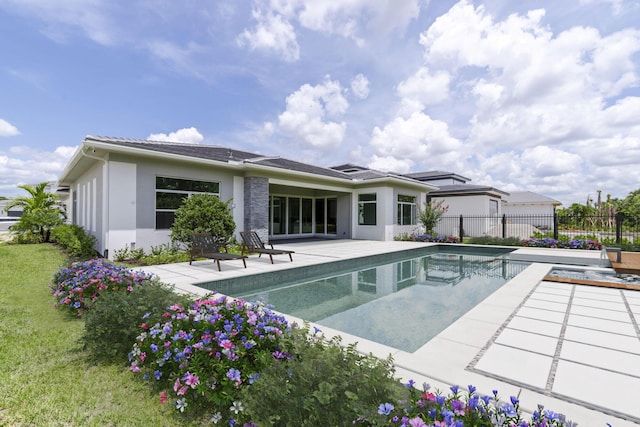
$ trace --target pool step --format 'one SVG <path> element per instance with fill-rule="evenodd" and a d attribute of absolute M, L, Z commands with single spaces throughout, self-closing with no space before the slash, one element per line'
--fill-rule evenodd
<path fill-rule="evenodd" d="M 617 262 L 617 254 L 612 252 L 607 252 L 607 257 L 608 257 L 612 267 L 617 273 L 622 274 L 627 274 L 640 275 L 640 253 L 632 252 L 621 252 L 620 261 L 621 262 Z"/>

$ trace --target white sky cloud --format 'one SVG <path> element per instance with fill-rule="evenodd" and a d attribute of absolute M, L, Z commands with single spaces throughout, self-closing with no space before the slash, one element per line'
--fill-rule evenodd
<path fill-rule="evenodd" d="M 322 150 L 333 148 L 343 141 L 347 123 L 343 121 L 336 121 L 349 109 L 349 104 L 343 94 L 343 89 L 338 81 L 332 81 L 328 76 L 323 83 L 313 86 L 306 84 L 302 86 L 298 90 L 287 97 L 286 102 L 286 110 L 278 116 L 279 129 L 296 140 L 302 141 L 304 145 L 314 147 Z"/>
<path fill-rule="evenodd" d="M 19 130 L 13 125 L 7 121 L 3 119 L 0 118 L 0 137 L 14 136 L 20 134 Z"/>
<path fill-rule="evenodd" d="M 173 142 L 194 144 L 198 144 L 202 142 L 204 138 L 202 134 L 194 127 L 180 129 L 174 132 L 170 132 L 169 134 L 161 133 L 156 133 L 150 134 L 147 138 L 148 140 L 169 142 Z"/>
<path fill-rule="evenodd" d="M 300 55 L 300 49 L 296 39 L 295 31 L 293 27 L 286 18 L 281 15 L 270 12 L 264 13 L 258 11 L 254 11 L 253 15 L 258 24 L 251 31 L 246 29 L 238 36 L 237 41 L 240 46 L 247 46 L 252 50 L 258 50 L 273 51 L 280 56 L 287 62 L 292 62 L 298 60 Z"/>
<path fill-rule="evenodd" d="M 351 82 L 351 89 L 353 93 L 357 98 L 362 99 L 366 99 L 369 95 L 370 90 L 369 85 L 369 81 L 366 76 L 361 73 L 353 78 Z"/>

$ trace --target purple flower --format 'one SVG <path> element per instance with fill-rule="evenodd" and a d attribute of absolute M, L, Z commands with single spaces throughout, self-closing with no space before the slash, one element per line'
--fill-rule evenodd
<path fill-rule="evenodd" d="M 394 408 L 394 407 L 392 404 L 388 403 L 383 403 L 379 405 L 378 414 L 385 415 L 389 415 L 390 413 Z"/>
<path fill-rule="evenodd" d="M 241 375 L 240 371 L 234 368 L 230 368 L 226 375 L 231 381 L 239 381 L 241 377 Z"/>

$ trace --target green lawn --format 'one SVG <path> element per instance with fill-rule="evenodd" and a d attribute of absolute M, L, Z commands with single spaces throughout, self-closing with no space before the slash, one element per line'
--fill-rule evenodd
<path fill-rule="evenodd" d="M 78 341 L 84 329 L 83 321 L 53 308 L 54 300 L 49 289 L 49 283 L 55 271 L 65 263 L 65 257 L 56 247 L 47 244 L 31 245 L 12 245 L 0 244 L 0 426 L 158 426 L 191 425 L 174 417 L 173 406 L 160 406 L 157 395 L 151 394 L 150 387 L 136 380 L 125 365 L 92 365 Z"/>

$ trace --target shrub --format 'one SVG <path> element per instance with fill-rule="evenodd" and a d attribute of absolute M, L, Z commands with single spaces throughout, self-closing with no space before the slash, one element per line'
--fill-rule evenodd
<path fill-rule="evenodd" d="M 441 243 L 459 243 L 460 241 L 458 237 L 454 236 L 443 236 L 435 234 L 434 235 L 428 234 L 415 233 L 409 234 L 405 233 L 395 238 L 395 240 L 408 241 L 430 242 Z"/>
<path fill-rule="evenodd" d="M 602 243 L 593 240 L 573 239 L 567 241 L 552 239 L 554 238 L 530 238 L 522 241 L 522 246 L 532 247 L 555 248 L 575 249 L 596 250 L 602 250 Z"/>
<path fill-rule="evenodd" d="M 140 286 L 152 277 L 142 272 L 138 272 L 108 262 L 102 259 L 95 259 L 89 261 L 72 263 L 69 267 L 61 269 L 55 273 L 50 287 L 53 295 L 57 301 L 55 307 L 65 307 L 78 316 L 82 316 L 84 312 L 97 300 L 99 296 L 106 291 L 118 291 L 131 292 L 135 286 Z"/>
<path fill-rule="evenodd" d="M 230 200 L 226 202 L 221 201 L 218 197 L 210 194 L 194 194 L 184 200 L 182 204 L 175 212 L 175 219 L 171 229 L 171 238 L 173 242 L 189 243 L 192 234 L 197 233 L 210 232 L 220 243 L 225 244 L 229 241 L 236 227 L 234 220 L 229 207 Z"/>
<path fill-rule="evenodd" d="M 35 244 L 43 242 L 43 238 L 40 234 L 29 231 L 25 231 L 14 234 L 9 243 L 14 244 Z M 16 226 L 12 226 L 12 230 Z"/>
<path fill-rule="evenodd" d="M 52 230 L 50 238 L 52 242 L 60 244 L 71 256 L 78 257 L 84 257 L 89 258 L 96 255 L 95 244 L 96 246 L 96 240 L 95 236 L 86 234 L 85 230 L 81 226 L 65 224 L 57 226 Z"/>
<path fill-rule="evenodd" d="M 515 396 L 511 396 L 508 402 L 500 401 L 497 390 L 493 390 L 493 396 L 482 396 L 476 393 L 475 387 L 468 385 L 469 390 L 464 397 L 457 386 L 452 386 L 450 394 L 446 396 L 438 392 L 431 393 L 426 383 L 421 391 L 414 387 L 414 382 L 410 381 L 407 385 L 412 397 L 406 402 L 399 404 L 397 408 L 391 403 L 381 403 L 378 407 L 378 416 L 371 420 L 359 420 L 375 426 L 430 426 L 434 425 L 449 426 L 486 426 L 509 427 L 513 426 L 546 427 L 575 426 L 576 424 L 566 420 L 566 416 L 545 409 L 540 404 L 529 420 L 523 419 L 519 405 L 519 399 Z"/>
<path fill-rule="evenodd" d="M 154 324 L 162 321 L 162 315 L 169 306 L 176 303 L 189 304 L 189 297 L 175 293 L 172 288 L 156 280 L 151 280 L 140 286 L 136 286 L 129 292 L 105 292 L 84 315 L 85 323 L 85 329 L 82 341 L 85 347 L 95 359 L 112 362 L 126 362 L 128 354 L 131 350 L 140 332 L 141 323 Z"/>
<path fill-rule="evenodd" d="M 408 397 L 406 390 L 393 376 L 394 372 L 391 359 L 381 360 L 371 355 L 366 356 L 358 353 L 354 345 L 343 347 L 338 337 L 326 342 L 320 334 L 308 335 L 306 329 L 292 331 L 286 350 L 287 357 L 276 360 L 260 372 L 260 377 L 249 387 L 241 390 L 240 399 L 253 422 L 260 426 L 330 426 L 347 425 L 359 418 L 373 418 L 380 401 L 398 400 Z"/>
<path fill-rule="evenodd" d="M 238 393 L 243 386 L 253 383 L 259 371 L 265 367 L 275 358 L 286 357 L 280 346 L 284 333 L 290 329 L 286 320 L 260 304 L 250 304 L 242 300 L 232 300 L 224 296 L 213 295 L 196 301 L 188 307 L 175 304 L 162 314 L 164 322 L 151 325 L 145 324 L 129 357 L 131 361 L 130 371 L 141 373 L 161 390 L 160 399 L 163 404 L 170 397 L 176 409 L 182 412 L 191 410 L 212 412 L 215 420 L 247 421 L 247 415 L 242 408 L 242 402 L 238 400 Z"/>
<path fill-rule="evenodd" d="M 418 218 L 424 227 L 427 234 L 433 234 L 435 228 L 442 218 L 447 211 L 449 207 L 448 205 L 444 205 L 444 200 L 440 200 L 436 202 L 431 201 L 425 202 L 423 207 L 418 206 Z"/>
<path fill-rule="evenodd" d="M 470 237 L 467 242 L 470 244 L 485 245 L 515 246 L 522 246 L 522 239 L 515 237 L 510 237 L 504 238 L 492 236 L 480 236 L 478 237 Z"/>
<path fill-rule="evenodd" d="M 137 261 L 141 259 L 145 254 L 144 249 L 140 248 L 136 249 L 129 249 L 128 244 L 125 248 L 121 249 L 116 249 L 114 252 L 114 260 L 118 262 L 133 261 Z"/>

